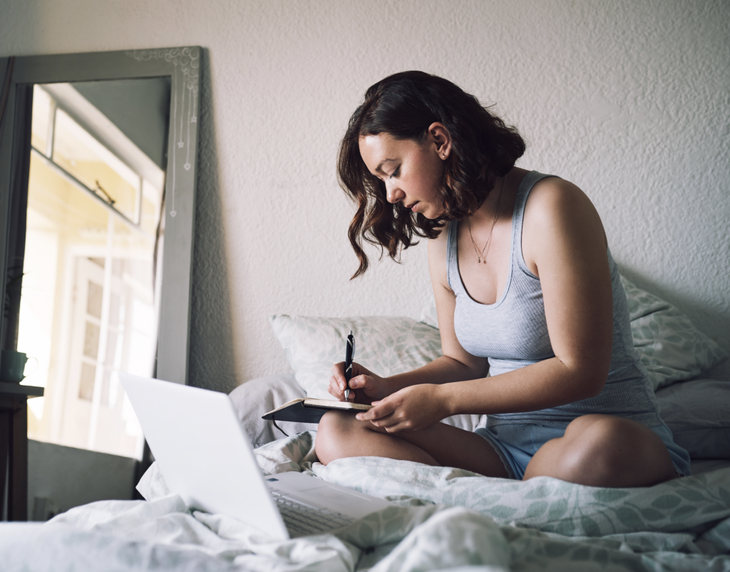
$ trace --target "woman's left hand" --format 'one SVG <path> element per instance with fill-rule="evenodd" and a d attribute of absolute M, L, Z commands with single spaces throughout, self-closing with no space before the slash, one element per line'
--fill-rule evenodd
<path fill-rule="evenodd" d="M 380 400 L 372 403 L 373 407 L 366 412 L 357 414 L 357 419 L 371 422 L 375 426 L 383 429 L 389 433 L 396 433 L 402 431 L 417 431 L 423 429 L 440 421 L 449 415 L 443 393 L 444 386 L 432 384 L 419 384 L 402 389 Z"/>

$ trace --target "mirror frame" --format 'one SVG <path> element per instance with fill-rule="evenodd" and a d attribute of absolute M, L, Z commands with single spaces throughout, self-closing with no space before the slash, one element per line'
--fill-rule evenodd
<path fill-rule="evenodd" d="M 155 294 L 159 301 L 159 319 L 155 376 L 160 379 L 181 383 L 188 383 L 188 362 L 191 286 L 197 174 L 197 160 L 200 99 L 201 47 L 193 46 L 173 48 L 0 58 L 0 193 L 0 286 L 8 284 L 9 260 L 21 260 L 24 253 L 30 147 L 30 127 L 33 84 L 42 84 L 161 77 L 169 76 L 171 84 L 170 117 L 168 133 L 167 160 L 163 208 L 164 245 L 162 259 L 156 262 L 162 269 L 160 292 Z M 19 307 L 1 314 L 0 347 L 14 350 L 14 335 Z M 20 294 L 18 288 L 17 297 L 18 307 Z"/>

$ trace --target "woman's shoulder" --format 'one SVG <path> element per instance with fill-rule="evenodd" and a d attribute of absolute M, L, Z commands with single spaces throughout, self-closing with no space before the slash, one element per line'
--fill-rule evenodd
<path fill-rule="evenodd" d="M 586 193 L 574 183 L 556 176 L 551 176 L 539 180 L 532 188 L 525 207 L 525 224 L 546 224 L 550 225 L 562 222 L 566 223 L 578 217 L 587 216 L 598 216 L 595 207 Z"/>
<path fill-rule="evenodd" d="M 529 267 L 540 257 L 540 253 L 554 253 L 559 245 L 571 244 L 574 249 L 586 248 L 590 245 L 599 245 L 604 252 L 607 245 L 603 225 L 597 210 L 585 192 L 572 182 L 556 177 L 548 177 L 537 182 L 530 193 L 525 208 L 523 230 L 523 254 Z"/>
<path fill-rule="evenodd" d="M 586 193 L 575 184 L 568 180 L 555 175 L 548 175 L 536 182 L 532 188 L 529 199 L 534 201 L 535 197 L 539 197 L 539 199 L 547 201 L 566 200 L 578 200 L 587 199 Z"/>

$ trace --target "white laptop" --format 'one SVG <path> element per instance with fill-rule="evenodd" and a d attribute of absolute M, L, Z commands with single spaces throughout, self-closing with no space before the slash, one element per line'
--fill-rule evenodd
<path fill-rule="evenodd" d="M 354 522 L 366 515 L 391 505 L 387 501 L 342 487 L 302 473 L 290 472 L 264 476 L 258 465 L 248 437 L 240 424 L 231 401 L 226 394 L 174 383 L 119 373 L 120 379 L 137 415 L 150 448 L 169 488 L 181 496 L 188 506 L 211 513 L 223 513 L 255 527 L 275 538 L 284 539 L 330 531 Z"/>

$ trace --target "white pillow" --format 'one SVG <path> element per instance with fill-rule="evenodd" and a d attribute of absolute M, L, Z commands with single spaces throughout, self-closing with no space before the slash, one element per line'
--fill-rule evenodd
<path fill-rule="evenodd" d="M 297 423 L 288 422 L 281 424 L 281 429 L 276 428 L 271 421 L 262 419 L 263 415 L 291 400 L 305 396 L 304 392 L 296 382 L 293 374 L 287 373 L 253 379 L 240 385 L 229 394 L 240 422 L 255 448 L 282 437 L 318 428 L 315 424 Z"/>
<path fill-rule="evenodd" d="M 412 370 L 428 363 L 441 355 L 440 335 L 437 329 L 406 317 L 376 317 L 330 318 L 281 315 L 273 315 L 270 320 L 275 335 L 285 351 L 288 362 L 295 372 L 296 380 L 310 397 L 331 398 L 327 390 L 333 364 L 344 360 L 347 334 L 352 330 L 355 338 L 355 361 L 379 375 L 388 376 Z"/>
<path fill-rule="evenodd" d="M 295 372 L 296 380 L 310 397 L 332 398 L 327 390 L 333 364 L 344 360 L 347 334 L 352 330 L 356 342 L 355 361 L 378 375 L 388 376 L 413 370 L 426 364 L 442 355 L 439 330 L 435 328 L 407 317 L 376 317 L 332 318 L 280 315 L 274 315 L 270 319 L 274 333 L 285 351 L 289 364 Z M 442 422 L 470 431 L 485 424 L 485 416 L 464 414 L 447 418 Z"/>
<path fill-rule="evenodd" d="M 640 355 L 642 362 L 648 370 L 655 390 L 677 382 L 689 380 L 696 377 L 723 362 L 729 355 L 715 342 L 694 327 L 691 321 L 675 307 L 654 295 L 639 288 L 622 276 L 621 278 L 627 297 L 634 345 Z"/>

